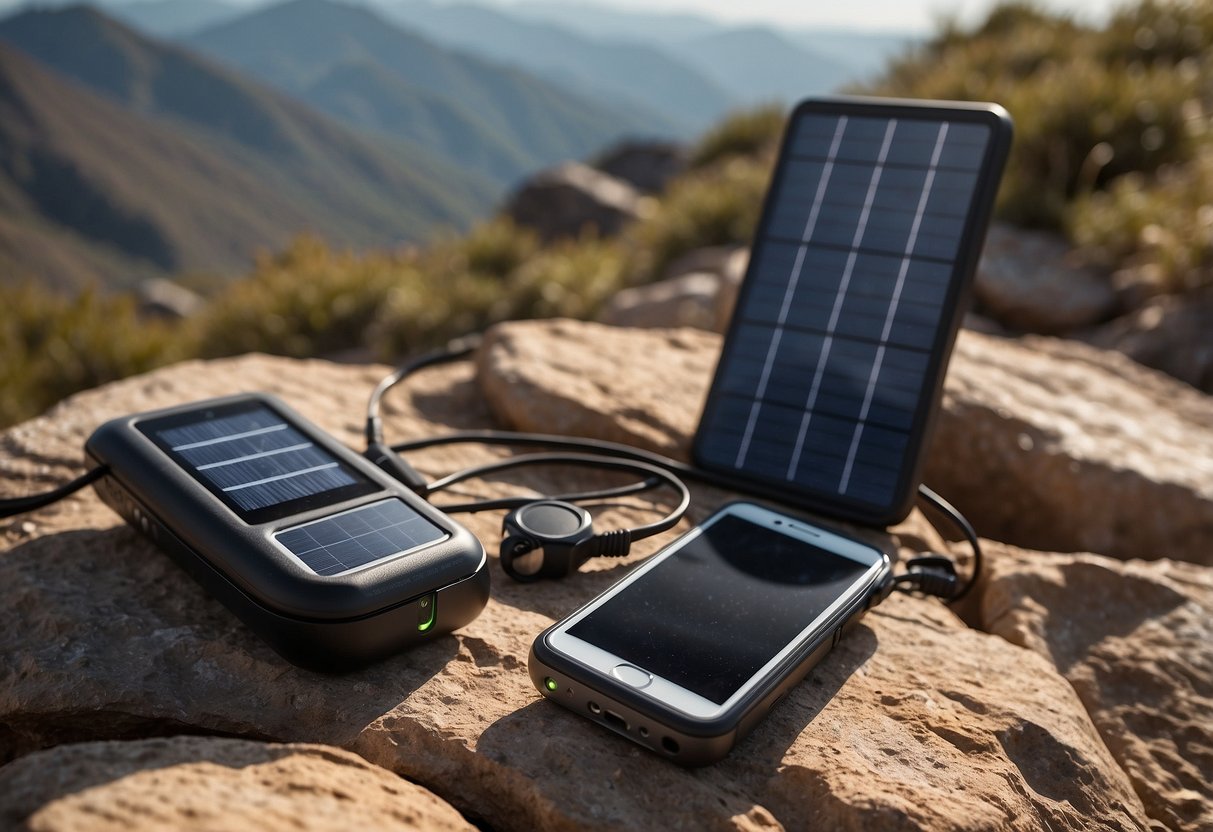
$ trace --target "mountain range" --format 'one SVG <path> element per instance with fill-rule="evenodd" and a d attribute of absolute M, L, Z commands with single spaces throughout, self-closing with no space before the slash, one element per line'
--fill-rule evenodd
<path fill-rule="evenodd" d="M 421 142 L 435 152 L 446 152 L 453 161 L 508 185 L 530 170 L 567 159 L 583 158 L 622 136 L 659 135 L 669 132 L 669 124 L 654 128 L 652 118 L 611 104 L 584 99 L 525 72 L 438 45 L 392 24 L 366 8 L 325 0 L 288 0 L 190 36 L 183 43 L 353 124 Z"/>
<path fill-rule="evenodd" d="M 378 141 L 350 129 L 292 99 L 173 45 L 153 41 L 87 6 L 29 12 L 0 21 L 0 43 L 7 45 L 9 75 L 30 75 L 29 84 L 10 83 L 2 89 L 14 117 L 0 121 L 8 190 L 25 196 L 25 217 L 75 237 L 80 246 L 118 251 L 145 271 L 234 270 L 246 265 L 256 247 L 279 247 L 293 234 L 311 230 L 340 245 L 391 245 L 424 238 L 443 226 L 466 226 L 494 196 L 493 184 L 417 147 Z M 109 268 L 101 275 L 110 283 L 132 279 Z M 89 210 L 74 206 L 82 192 L 90 196 Z M 43 272 L 53 282 L 72 283 L 72 277 Z M 107 134 L 115 145 L 102 154 Z M 154 164 L 160 158 L 177 159 L 175 164 Z M 16 259 L 30 260 L 28 246 Z M 198 189 L 183 184 L 198 179 Z"/>
<path fill-rule="evenodd" d="M 426 239 L 442 228 L 462 228 L 493 211 L 507 189 L 534 170 L 571 158 L 588 158 L 623 137 L 691 138 L 736 106 L 827 91 L 847 79 L 845 53 L 806 49 L 787 33 L 728 27 L 693 16 L 619 13 L 597 32 L 578 25 L 610 13 L 601 9 L 527 3 L 505 9 L 465 0 L 441 4 L 423 0 L 289 0 L 274 5 L 223 0 L 99 0 L 105 9 L 40 3 L 0 21 L 0 283 L 23 273 L 66 288 L 95 278 L 110 286 L 129 286 L 146 275 L 239 272 L 256 250 L 274 250 L 305 230 L 348 247 L 389 246 Z M 879 48 L 895 48 L 892 35 Z"/>
<path fill-rule="evenodd" d="M 468 3 L 433 3 L 426 0 L 377 0 L 376 8 L 388 18 L 439 43 L 519 67 L 591 99 L 614 103 L 648 114 L 654 129 L 690 136 L 707 128 L 738 102 L 727 90 L 694 66 L 663 49 L 640 42 L 595 38 L 539 20 L 521 19 L 489 7 Z"/>

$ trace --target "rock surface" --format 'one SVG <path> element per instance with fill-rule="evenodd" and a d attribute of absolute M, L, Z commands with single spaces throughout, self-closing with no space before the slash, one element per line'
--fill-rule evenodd
<path fill-rule="evenodd" d="M 1213 400 L 1113 352 L 1097 350 L 1076 342 L 1033 337 L 1016 341 L 964 333 L 959 337 L 946 381 L 943 407 L 927 463 L 925 480 L 957 505 L 985 536 L 1047 551 L 1093 551 L 1118 557 L 1171 558 L 1213 565 Z"/>
<path fill-rule="evenodd" d="M 1130 777 L 1150 816 L 1175 831 L 1213 830 L 1213 571 L 1175 562 L 1122 562 L 1091 555 L 1059 555 L 1025 551 L 990 543 L 991 565 L 981 607 L 981 623 L 985 629 L 1047 657 L 1063 672 L 1077 692 L 1110 750 Z"/>
<path fill-rule="evenodd" d="M 688 327 L 718 332 L 724 332 L 729 324 L 738 290 L 748 263 L 748 249 L 730 246 L 696 248 L 675 260 L 666 271 L 663 280 L 622 290 L 609 300 L 598 316 L 599 322 L 614 326 L 642 328 L 667 328 Z"/>
<path fill-rule="evenodd" d="M 136 832 L 143 830 L 351 830 L 475 830 L 458 812 L 429 792 L 346 751 L 315 745 L 286 745 L 203 737 L 168 738 L 66 745 L 29 755 L 0 769 L 0 825 L 7 829 L 20 826 L 42 832 L 77 830 Z"/>
<path fill-rule="evenodd" d="M 576 237 L 588 230 L 603 236 L 615 236 L 627 223 L 645 215 L 649 205 L 647 199 L 628 183 L 581 163 L 569 162 L 541 172 L 527 180 L 510 198 L 503 211 L 518 225 L 532 228 L 543 241 L 565 237 Z"/>
<path fill-rule="evenodd" d="M 658 328 L 688 327 L 712 331 L 717 328 L 717 301 L 721 286 L 721 276 L 710 272 L 691 272 L 677 277 L 642 286 L 625 289 L 615 294 L 602 309 L 598 316 L 600 323 L 618 327 Z"/>
<path fill-rule="evenodd" d="M 926 482 L 956 504 L 985 536 L 1046 550 L 1093 551 L 1124 557 L 1169 557 L 1213 565 L 1213 406 L 1213 401 L 1116 353 L 1100 351 L 1075 342 L 1039 338 L 1016 341 L 964 332 L 958 339 L 947 378 L 942 411 L 927 460 Z M 664 331 L 614 330 L 600 325 L 560 321 L 516 323 L 494 329 L 480 358 L 485 396 L 500 419 L 521 430 L 539 430 L 547 423 L 563 433 L 600 436 L 686 457 L 719 350 L 718 336 L 685 329 Z"/>
<path fill-rule="evenodd" d="M 486 401 L 499 418 L 513 429 L 602 438 L 655 450 L 686 459 L 719 349 L 720 336 L 694 329 L 660 330 L 653 331 L 626 329 L 566 320 L 515 323 L 490 329 L 478 357 L 478 376 Z"/>
<path fill-rule="evenodd" d="M 642 141 L 626 141 L 608 149 L 594 161 L 593 166 L 599 170 L 628 183 L 642 193 L 657 194 L 664 190 L 669 181 L 683 172 L 686 168 L 688 156 L 686 148 L 682 145 L 670 142 Z"/>
<path fill-rule="evenodd" d="M 1142 308 L 1112 321 L 1084 335 L 1083 339 L 1096 346 L 1120 351 L 1142 364 L 1157 369 L 1206 392 L 1213 392 L 1213 305 L 1213 287 L 1177 296 L 1162 296 L 1151 298 Z"/>
<path fill-rule="evenodd" d="M 415 782 L 496 829 L 645 828 L 1030 829 L 1145 829 L 1145 810 L 1069 686 L 1043 656 L 967 627 L 940 604 L 899 596 L 868 616 L 826 661 L 722 764 L 695 772 L 680 769 L 539 698 L 524 671 L 533 635 L 597 593 L 663 542 L 645 540 L 626 561 L 592 562 L 575 580 L 543 585 L 514 585 L 493 565 L 493 596 L 483 615 L 462 631 L 347 677 L 317 675 L 289 666 L 87 491 L 5 527 L 0 571 L 7 602 L 0 611 L 0 753 L 5 759 L 64 742 L 142 737 L 186 731 L 340 746 Z M 77 472 L 82 442 L 95 424 L 113 415 L 249 388 L 274 391 L 345 442 L 358 443 L 364 397 L 384 369 L 254 357 L 184 364 L 76 396 L 47 414 L 1 435 L 0 494 L 27 493 Z M 695 409 L 668 377 L 660 392 L 683 416 L 644 413 L 663 397 L 644 398 L 663 375 L 647 368 L 676 356 L 705 375 L 715 341 L 707 333 L 666 333 L 650 343 L 633 331 L 634 351 L 616 355 L 623 337 L 599 344 L 602 361 L 582 374 L 633 377 L 617 409 L 634 412 L 631 430 L 651 447 L 685 448 Z M 494 424 L 466 365 L 420 374 L 385 402 L 386 435 L 393 440 Z M 595 480 L 564 470 L 529 473 L 517 483 L 470 484 L 451 497 L 584 487 Z M 410 458 L 432 477 L 493 456 L 485 448 L 446 446 Z M 633 523 L 653 512 L 643 499 L 596 513 L 603 529 Z M 470 515 L 467 525 L 487 543 L 498 535 L 498 516 Z M 695 521 L 731 495 L 695 488 Z M 910 539 L 930 536 L 914 518 L 898 532 Z M 535 428 L 552 431 L 574 426 L 536 420 Z"/>
<path fill-rule="evenodd" d="M 1112 314 L 1117 302 L 1116 293 L 1108 276 L 1072 263 L 1070 246 L 1058 235 L 1016 228 L 1000 222 L 990 226 L 974 285 L 975 297 L 986 313 L 1004 325 L 1020 331 L 1049 334 L 1070 332 L 1105 320 Z"/>

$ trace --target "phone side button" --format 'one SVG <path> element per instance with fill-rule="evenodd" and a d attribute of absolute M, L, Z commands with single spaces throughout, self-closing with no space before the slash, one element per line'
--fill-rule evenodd
<path fill-rule="evenodd" d="M 630 664 L 622 663 L 613 668 L 611 672 L 612 676 L 627 685 L 634 688 L 641 689 L 647 687 L 652 681 L 653 677 L 647 672 Z"/>

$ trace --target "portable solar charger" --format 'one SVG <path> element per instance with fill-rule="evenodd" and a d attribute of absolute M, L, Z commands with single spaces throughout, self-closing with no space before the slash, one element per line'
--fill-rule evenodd
<path fill-rule="evenodd" d="M 485 550 L 470 532 L 274 398 L 264 394 L 244 394 L 114 419 L 99 427 L 86 442 L 86 455 L 107 473 L 93 485 L 104 502 L 155 543 L 286 659 L 305 668 L 334 672 L 357 668 L 470 623 L 488 602 L 489 576 Z"/>
<path fill-rule="evenodd" d="M 918 493 L 949 357 L 969 301 L 979 256 L 1013 135 L 1009 114 L 997 104 L 844 97 L 806 99 L 792 111 L 753 242 L 749 261 L 692 447 L 695 465 L 780 491 L 806 508 L 879 528 L 894 525 L 908 514 Z"/>

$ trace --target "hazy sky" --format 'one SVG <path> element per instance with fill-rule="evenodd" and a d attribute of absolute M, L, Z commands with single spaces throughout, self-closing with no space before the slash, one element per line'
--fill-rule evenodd
<path fill-rule="evenodd" d="M 880 30 L 912 30 L 922 33 L 933 31 L 935 21 L 941 17 L 960 17 L 962 21 L 976 22 L 997 0 L 831 0 L 827 3 L 816 0 L 570 0 L 571 5 L 580 2 L 639 11 L 677 11 L 690 12 L 731 22 L 760 22 L 780 26 L 819 26 L 875 29 Z M 1037 0 L 1047 7 L 1070 12 L 1084 19 L 1100 20 L 1116 7 L 1123 4 L 1122 0 Z M 226 0 L 237 6 L 262 5 L 282 0 Z M 0 0 L 0 10 L 27 4 L 30 0 Z M 489 4 L 514 5 L 528 0 L 471 0 Z M 36 4 L 61 5 L 69 0 L 31 0 Z M 436 0 L 436 2 L 460 2 L 464 0 Z M 116 0 L 129 3 L 135 0 Z"/>
<path fill-rule="evenodd" d="M 959 16 L 963 20 L 978 20 L 994 4 L 994 0 L 837 0 L 831 2 L 815 2 L 811 0 L 588 0 L 594 4 L 639 10 L 695 12 L 725 20 L 739 22 L 765 22 L 781 25 L 812 26 L 843 26 L 856 28 L 933 30 L 933 23 L 941 16 Z M 1045 7 L 1073 13 L 1084 18 L 1102 19 L 1111 9 L 1124 4 L 1119 0 L 1044 0 Z M 527 0 L 496 0 L 507 5 Z"/>

